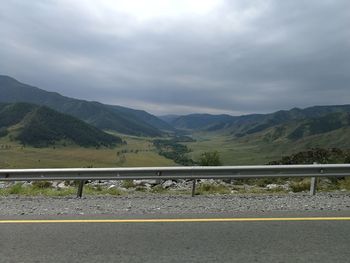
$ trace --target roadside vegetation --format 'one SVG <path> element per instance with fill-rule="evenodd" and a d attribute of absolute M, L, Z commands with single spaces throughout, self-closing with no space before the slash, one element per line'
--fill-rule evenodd
<path fill-rule="evenodd" d="M 270 184 L 259 182 L 244 182 L 241 180 L 226 181 L 218 180 L 199 180 L 196 187 L 196 195 L 211 195 L 222 194 L 226 195 L 245 194 L 277 194 L 299 193 L 301 192 L 308 193 L 310 188 L 310 178 L 300 178 L 293 180 L 280 181 L 280 183 L 270 183 Z M 150 186 L 137 185 L 131 180 L 125 180 L 120 186 L 112 186 L 104 184 L 99 185 L 98 183 L 84 185 L 83 196 L 96 195 L 109 195 L 113 196 L 128 195 L 153 194 L 175 195 L 179 194 L 184 195 L 191 195 L 192 180 L 190 180 L 180 188 L 175 183 L 173 187 L 164 187 L 163 182 L 159 184 Z M 0 196 L 16 195 L 23 196 L 68 196 L 75 197 L 77 193 L 77 184 L 73 183 L 68 183 L 62 188 L 53 186 L 52 182 L 40 181 L 38 182 L 26 183 L 20 182 L 9 185 L 0 189 Z M 350 178 L 341 179 L 332 181 L 326 178 L 318 179 L 317 192 L 343 191 L 350 191 Z"/>

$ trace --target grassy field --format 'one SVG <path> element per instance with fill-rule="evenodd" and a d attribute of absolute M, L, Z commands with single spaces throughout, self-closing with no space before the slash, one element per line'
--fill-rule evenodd
<path fill-rule="evenodd" d="M 172 166 L 176 164 L 173 161 L 158 155 L 150 139 L 146 138 L 139 138 L 123 136 L 123 140 L 128 144 L 110 148 L 102 148 L 98 149 L 92 148 L 86 148 L 75 146 L 60 146 L 44 148 L 24 147 L 16 142 L 12 142 L 5 138 L 0 138 L 0 168 L 37 168 L 90 167 L 124 167 L 147 166 Z"/>
<path fill-rule="evenodd" d="M 256 143 L 244 142 L 236 140 L 229 136 L 221 134 L 196 133 L 193 137 L 197 141 L 185 144 L 193 151 L 190 154 L 191 158 L 198 161 L 200 154 L 206 151 L 213 151 L 215 150 L 219 152 L 221 161 L 225 165 L 237 165 L 260 164 L 264 164 L 272 160 L 280 159 L 281 152 L 272 152 L 265 146 L 261 144 Z"/>
<path fill-rule="evenodd" d="M 159 155 L 152 142 L 154 138 L 127 136 L 116 134 L 128 143 L 111 148 L 85 148 L 72 145 L 44 148 L 24 147 L 18 143 L 11 141 L 6 137 L 0 138 L 0 168 L 40 168 L 55 167 L 59 168 L 68 167 L 126 167 L 149 166 L 172 166 L 176 165 L 173 161 L 164 157 Z M 194 133 L 193 138 L 197 141 L 193 142 L 183 143 L 192 150 L 189 155 L 194 161 L 198 161 L 201 153 L 208 151 L 218 151 L 223 165 L 243 165 L 266 164 L 271 161 L 278 160 L 285 156 L 315 147 L 325 147 L 350 148 L 350 143 L 343 134 L 350 132 L 349 129 L 329 133 L 325 135 L 308 137 L 307 140 L 300 140 L 296 142 L 290 141 L 268 141 L 260 134 L 238 139 L 226 134 L 204 133 Z"/>
<path fill-rule="evenodd" d="M 231 135 L 224 134 L 204 133 L 196 133 L 192 136 L 196 141 L 185 144 L 192 150 L 190 157 L 195 160 L 198 160 L 200 154 L 206 151 L 218 151 L 223 164 L 226 165 L 243 165 L 266 164 L 271 161 L 279 160 L 284 156 L 286 156 L 313 148 L 321 147 L 322 148 L 334 148 L 349 149 L 350 146 L 344 134 L 350 130 L 339 131 L 331 132 L 321 136 L 313 136 L 307 137 L 307 139 L 295 141 L 286 140 L 274 141 L 269 141 L 263 138 L 261 134 L 245 137 L 239 139 L 235 138 Z"/>

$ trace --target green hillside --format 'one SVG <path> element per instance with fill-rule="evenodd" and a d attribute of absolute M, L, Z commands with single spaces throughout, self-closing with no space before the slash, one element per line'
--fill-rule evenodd
<path fill-rule="evenodd" d="M 295 132 L 290 135 L 290 139 L 299 139 L 304 136 L 317 134 L 323 131 L 324 132 L 343 127 L 347 123 L 345 114 L 350 113 L 350 105 L 337 105 L 335 106 L 316 106 L 304 109 L 294 108 L 290 110 L 283 110 L 268 114 L 254 114 L 238 116 L 201 114 L 193 114 L 168 118 L 164 118 L 177 129 L 189 132 L 199 132 L 197 131 L 231 134 L 238 138 L 268 131 L 272 128 L 276 127 L 276 135 L 289 126 L 301 126 L 295 128 Z"/>
<path fill-rule="evenodd" d="M 318 118 L 308 119 L 301 122 L 297 126 L 288 136 L 289 139 L 300 139 L 307 136 L 315 135 L 325 133 L 342 128 L 342 127 L 346 127 L 350 125 L 350 113 L 332 113 Z"/>
<path fill-rule="evenodd" d="M 26 103 L 16 103 L 12 104 L 0 104 L 0 129 L 4 131 L 2 135 L 19 141 L 25 145 L 30 145 L 38 147 L 44 147 L 55 144 L 59 142 L 72 143 L 86 147 L 92 146 L 96 147 L 103 146 L 111 146 L 122 142 L 120 138 L 115 136 L 110 135 L 80 120 L 68 115 L 57 112 L 45 106 L 38 106 Z"/>
<path fill-rule="evenodd" d="M 261 132 L 273 127 L 280 125 L 288 125 L 292 124 L 304 123 L 309 120 L 313 122 L 314 129 L 317 129 L 311 134 L 316 134 L 318 129 L 322 129 L 321 126 L 324 125 L 328 127 L 332 121 L 330 119 L 338 114 L 345 113 L 350 113 L 350 105 L 341 105 L 339 106 L 317 106 L 309 108 L 303 109 L 294 108 L 288 111 L 279 111 L 274 113 L 268 114 L 261 114 L 241 116 L 239 117 L 231 124 L 229 129 L 231 133 L 238 137 Z M 319 119 L 319 118 L 325 117 L 325 119 Z M 320 121 L 319 125 L 315 124 Z M 316 118 L 320 120 L 315 121 Z"/>
<path fill-rule="evenodd" d="M 47 106 L 60 112 L 68 114 L 78 118 L 98 128 L 106 130 L 113 130 L 121 133 L 139 136 L 158 136 L 162 135 L 163 130 L 168 131 L 174 130 L 169 124 L 146 112 L 127 108 L 119 106 L 113 106 L 100 103 L 81 100 L 66 97 L 54 92 L 50 92 L 24 84 L 10 77 L 0 75 L 0 102 L 8 103 L 21 102 L 25 102 Z"/>

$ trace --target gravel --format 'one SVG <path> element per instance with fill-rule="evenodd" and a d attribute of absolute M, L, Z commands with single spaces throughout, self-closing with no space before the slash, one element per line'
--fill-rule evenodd
<path fill-rule="evenodd" d="M 223 195 L 198 196 L 194 197 L 182 195 L 148 194 L 125 196 L 87 196 L 80 199 L 72 197 L 42 197 L 8 196 L 0 197 L 0 216 L 31 215 L 94 215 L 103 214 L 116 215 L 139 214 L 146 214 L 197 213 L 234 212 L 245 212 L 286 211 L 319 211 L 323 210 L 334 211 L 350 211 L 350 192 L 335 192 L 333 193 L 319 193 L 315 196 L 310 196 L 305 193 L 274 195 L 267 194 Z"/>

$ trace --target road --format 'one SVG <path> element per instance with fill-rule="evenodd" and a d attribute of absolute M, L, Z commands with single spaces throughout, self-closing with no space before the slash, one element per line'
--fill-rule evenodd
<path fill-rule="evenodd" d="M 0 262 L 152 262 L 334 262 L 350 262 L 350 212 L 304 213 L 281 213 L 247 214 L 174 215 L 122 216 L 96 216 L 92 217 L 84 216 L 37 218 L 33 221 L 20 221 L 34 218 L 0 218 Z M 44 219 L 51 220 L 55 219 L 60 221 L 40 221 Z"/>

